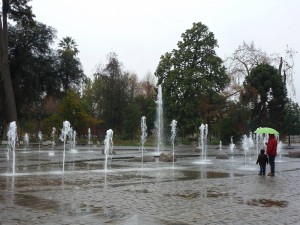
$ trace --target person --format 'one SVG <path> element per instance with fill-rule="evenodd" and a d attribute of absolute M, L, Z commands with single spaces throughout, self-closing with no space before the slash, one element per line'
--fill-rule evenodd
<path fill-rule="evenodd" d="M 263 149 L 261 149 L 257 159 L 256 164 L 259 164 L 260 168 L 260 171 L 258 175 L 265 175 L 266 167 L 266 166 L 268 163 L 268 158 L 266 154 L 265 155 L 265 150 Z"/>
<path fill-rule="evenodd" d="M 269 163 L 271 172 L 266 175 L 270 176 L 274 176 L 275 174 L 275 158 L 277 155 L 277 141 L 274 134 L 269 134 L 269 138 L 267 143 L 267 152 L 266 152 L 268 156 Z"/>

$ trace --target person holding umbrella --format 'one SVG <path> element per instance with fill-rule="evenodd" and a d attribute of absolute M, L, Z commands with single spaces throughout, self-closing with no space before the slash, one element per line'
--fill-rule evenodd
<path fill-rule="evenodd" d="M 269 138 L 267 144 L 266 142 L 267 148 L 267 152 L 266 152 L 268 156 L 270 168 L 271 172 L 266 175 L 269 176 L 274 176 L 275 174 L 275 158 L 277 155 L 277 141 L 274 134 L 269 134 Z"/>

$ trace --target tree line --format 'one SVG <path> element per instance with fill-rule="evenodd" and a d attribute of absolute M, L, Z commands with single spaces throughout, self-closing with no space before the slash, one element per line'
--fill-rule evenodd
<path fill-rule="evenodd" d="M 299 106 L 288 97 L 288 88 L 293 89 L 293 50 L 287 49 L 288 57 L 270 55 L 255 47 L 254 43 L 244 43 L 236 49 L 231 57 L 222 60 L 215 52 L 218 45 L 213 33 L 201 22 L 195 23 L 181 35 L 181 39 L 173 50 L 162 55 L 154 74 L 148 73 L 140 81 L 136 74 L 126 71 L 115 52 L 108 53 L 106 63 L 98 66 L 91 79 L 84 74 L 78 54 L 79 50 L 75 40 L 68 36 L 61 39 L 57 47 L 53 48 L 56 37 L 55 29 L 37 21 L 27 0 L 2 0 L 1 32 L 0 47 L 1 71 L 0 109 L 1 133 L 5 137 L 5 129 L 10 121 L 17 121 L 21 132 L 37 133 L 41 130 L 46 134 L 51 134 L 52 127 L 61 128 L 63 120 L 68 120 L 79 135 L 83 136 L 87 134 L 87 129 L 91 127 L 93 135 L 99 136 L 104 135 L 107 129 L 113 129 L 116 136 L 124 140 L 138 140 L 140 133 L 140 120 L 143 115 L 147 118 L 147 125 L 150 136 L 154 132 L 157 86 L 162 85 L 165 128 L 166 134 L 172 119 L 178 120 L 178 137 L 193 141 L 201 123 L 209 124 L 210 138 L 215 138 L 227 144 L 232 136 L 237 140 L 244 134 L 254 130 L 258 127 L 269 126 L 279 130 L 282 135 L 294 135 L 300 133 L 300 115 Z"/>

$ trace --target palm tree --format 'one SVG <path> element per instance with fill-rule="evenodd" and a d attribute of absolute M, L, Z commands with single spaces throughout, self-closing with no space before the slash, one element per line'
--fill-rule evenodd
<path fill-rule="evenodd" d="M 75 57 L 79 52 L 78 48 L 77 50 L 77 45 L 75 41 L 72 37 L 66 36 L 68 37 L 63 38 L 59 43 L 58 48 L 59 46 L 58 53 L 60 54 L 67 53 L 65 52 L 73 54 Z"/>

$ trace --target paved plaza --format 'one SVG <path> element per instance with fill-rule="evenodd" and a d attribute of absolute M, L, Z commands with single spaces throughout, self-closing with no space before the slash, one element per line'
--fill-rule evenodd
<path fill-rule="evenodd" d="M 210 147 L 207 152 L 208 156 L 205 163 L 193 147 L 185 146 L 176 147 L 177 162 L 160 162 L 157 156 L 155 162 L 133 162 L 129 159 L 142 153 L 137 148 L 123 147 L 115 148 L 116 155 L 108 159 L 106 171 L 104 157 L 101 153 L 100 147 L 83 147 L 74 152 L 66 151 L 65 164 L 62 163 L 63 149 L 58 148 L 53 151 L 44 146 L 31 150 L 17 149 L 14 163 L 4 147 L 0 150 L 0 184 L 1 188 L 0 197 L 0 224 L 19 225 L 23 224 L 38 225 L 43 224 L 106 225 L 181 225 L 204 224 L 235 224 L 239 225 L 252 224 L 300 224 L 300 159 L 286 157 L 288 151 L 300 150 L 300 145 L 291 150 L 284 150 L 283 155 L 277 159 L 274 177 L 262 176 L 258 175 L 259 166 L 254 163 L 256 155 L 245 159 L 243 152 L 239 151 L 231 155 L 225 147 L 223 151 L 228 153 L 229 159 L 215 159 L 219 151 L 216 147 Z M 154 150 L 149 150 L 143 154 L 154 154 Z"/>

